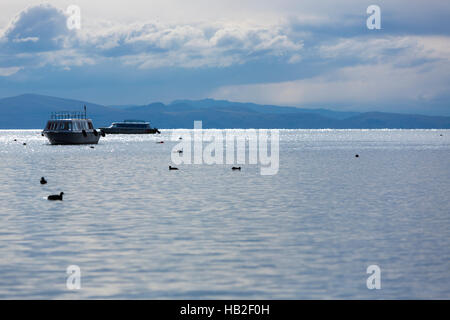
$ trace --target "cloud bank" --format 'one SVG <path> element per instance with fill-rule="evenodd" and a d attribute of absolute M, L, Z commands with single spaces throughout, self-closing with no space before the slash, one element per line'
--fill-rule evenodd
<path fill-rule="evenodd" d="M 239 24 L 230 25 L 217 23 L 198 25 L 167 25 L 160 23 L 152 23 L 125 25 L 100 25 L 96 28 L 68 29 L 66 23 L 68 16 L 65 12 L 49 5 L 40 5 L 25 9 L 13 20 L 0 39 L 0 48 L 29 66 L 33 65 L 42 66 L 49 63 L 66 67 L 77 65 L 99 63 L 105 60 L 113 60 L 125 65 L 132 65 L 141 69 L 167 67 L 191 68 L 196 67 L 225 67 L 267 57 L 272 57 L 288 61 L 299 55 L 303 46 L 302 42 L 290 39 L 283 28 L 275 26 L 270 28 Z M 26 57 L 34 53 L 27 64 Z"/>
<path fill-rule="evenodd" d="M 448 94 L 450 79 L 450 38 L 441 36 L 431 37 L 415 36 L 391 37 L 369 39 L 363 38 L 341 39 L 332 44 L 321 45 L 317 49 L 317 54 L 325 60 L 339 61 L 346 66 L 331 67 L 327 73 L 316 76 L 298 80 L 269 83 L 224 86 L 216 89 L 212 95 L 220 99 L 230 99 L 242 101 L 251 96 L 255 97 L 255 102 L 294 105 L 339 105 L 366 111 L 375 110 L 391 111 L 394 106 L 397 111 L 408 112 L 412 106 L 428 106 L 430 102 Z M 345 65 L 348 60 L 352 61 L 352 66 Z"/>

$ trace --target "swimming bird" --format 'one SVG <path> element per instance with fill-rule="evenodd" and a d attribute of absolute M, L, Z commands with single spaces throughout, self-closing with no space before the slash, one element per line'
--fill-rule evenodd
<path fill-rule="evenodd" d="M 47 184 L 47 182 L 45 178 L 43 177 L 41 177 L 40 184 L 43 184 L 41 185 L 46 184 Z"/>
<path fill-rule="evenodd" d="M 25 146 L 28 144 L 24 143 L 22 144 Z"/>
<path fill-rule="evenodd" d="M 239 170 L 240 172 L 241 168 L 242 167 L 232 167 L 232 170 Z"/>
<path fill-rule="evenodd" d="M 91 150 L 92 149 L 96 148 L 94 146 L 90 146 Z"/>
<path fill-rule="evenodd" d="M 354 156 L 357 158 L 360 156 L 357 154 Z"/>
<path fill-rule="evenodd" d="M 60 192 L 60 194 L 58 195 L 49 195 L 47 199 L 50 200 L 54 200 L 52 201 L 57 200 L 62 201 L 63 199 L 64 192 Z"/>
<path fill-rule="evenodd" d="M 169 166 L 169 170 L 180 170 L 178 168 Z"/>

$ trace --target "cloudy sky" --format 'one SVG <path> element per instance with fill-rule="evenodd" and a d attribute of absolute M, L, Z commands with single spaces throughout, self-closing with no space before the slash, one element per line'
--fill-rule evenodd
<path fill-rule="evenodd" d="M 26 0 L 1 0 L 0 5 L 0 98 L 25 93 L 37 93 L 90 101 L 102 104 L 144 104 L 156 101 L 169 102 L 176 99 L 191 99 L 212 98 L 236 101 L 306 107 L 322 107 L 336 110 L 379 111 L 450 115 L 450 2 L 439 0 L 392 0 L 386 1 L 338 0 L 147 0 L 69 0 L 38 1 Z M 381 30 L 369 30 L 366 25 L 368 6 L 373 4 L 381 7 Z M 66 9 L 71 5 L 79 6 L 81 15 L 81 29 L 68 29 L 67 24 L 70 14 Z"/>

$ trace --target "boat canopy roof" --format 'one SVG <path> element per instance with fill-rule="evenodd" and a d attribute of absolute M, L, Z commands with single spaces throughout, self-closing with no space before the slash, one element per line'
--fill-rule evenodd
<path fill-rule="evenodd" d="M 125 120 L 122 122 L 129 123 L 149 123 L 149 122 L 142 120 Z"/>
<path fill-rule="evenodd" d="M 149 122 L 115 122 L 113 123 L 112 123 L 111 127 L 120 128 L 149 128 L 150 126 Z"/>

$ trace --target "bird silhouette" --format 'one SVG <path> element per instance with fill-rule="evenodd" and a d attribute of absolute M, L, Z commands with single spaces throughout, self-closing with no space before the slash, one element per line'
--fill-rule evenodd
<path fill-rule="evenodd" d="M 62 201 L 63 199 L 64 192 L 60 192 L 60 194 L 58 195 L 49 195 L 47 199 L 50 200 L 54 201 L 57 200 Z"/>

